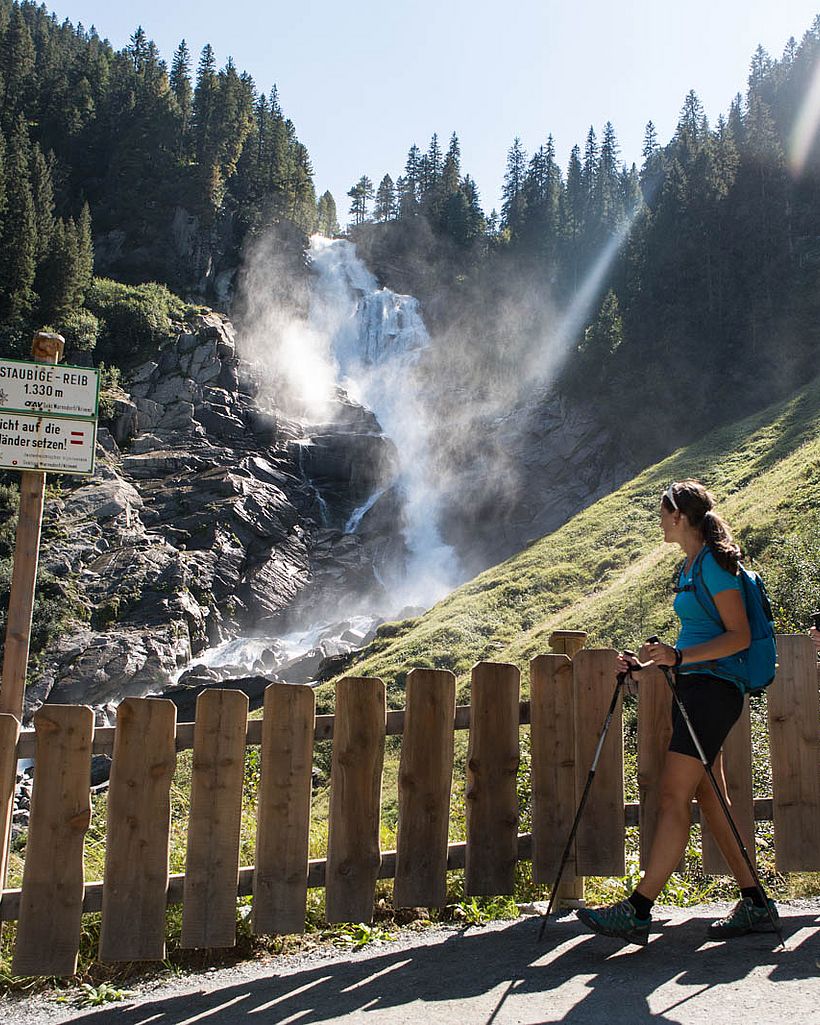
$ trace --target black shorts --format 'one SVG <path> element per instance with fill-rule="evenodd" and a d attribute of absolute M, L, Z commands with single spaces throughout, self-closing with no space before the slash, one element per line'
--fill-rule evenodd
<path fill-rule="evenodd" d="M 683 673 L 678 675 L 676 689 L 710 765 L 714 762 L 728 734 L 742 712 L 745 697 L 736 685 L 730 681 L 701 673 Z M 670 751 L 690 756 L 701 760 L 676 702 L 672 702 L 672 721 L 673 731 L 669 746 Z"/>

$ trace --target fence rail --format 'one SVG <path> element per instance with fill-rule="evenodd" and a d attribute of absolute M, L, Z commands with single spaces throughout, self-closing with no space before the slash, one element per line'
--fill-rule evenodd
<path fill-rule="evenodd" d="M 165 957 L 165 906 L 183 903 L 182 946 L 221 947 L 235 943 L 237 896 L 252 896 L 252 929 L 259 934 L 303 931 L 308 887 L 326 887 L 326 917 L 333 922 L 370 920 L 377 879 L 394 878 L 395 906 L 440 906 L 446 898 L 446 871 L 463 867 L 467 895 L 512 893 L 516 861 L 532 860 L 535 881 L 551 883 L 614 685 L 615 651 L 580 649 L 572 659 L 563 654 L 541 655 L 530 664 L 530 701 L 522 701 L 517 667 L 483 662 L 473 668 L 470 705 L 456 707 L 453 673 L 415 669 L 408 675 L 405 710 L 386 711 L 384 684 L 376 679 L 346 678 L 337 685 L 335 716 L 316 716 L 312 688 L 272 683 L 266 692 L 263 719 L 248 721 L 248 700 L 237 691 L 210 690 L 199 695 L 195 723 L 177 724 L 174 704 L 162 699 L 127 699 L 119 706 L 116 728 L 94 730 L 90 708 L 46 705 L 35 716 L 35 729 L 21 734 L 0 715 L 0 731 L 17 757 L 35 757 L 35 773 L 22 888 L 3 890 L 0 920 L 18 920 L 13 970 L 17 974 L 67 975 L 75 972 L 83 913 L 102 911 L 99 957 L 107 961 L 155 960 Z M 820 870 L 820 730 L 816 661 L 809 637 L 779 637 L 779 672 L 767 698 L 773 794 L 753 801 L 748 703 L 726 746 L 727 780 L 736 811 L 747 833 L 760 818 L 774 821 L 776 866 L 779 871 Z M 624 802 L 623 735 L 618 721 L 607 739 L 569 874 L 623 875 L 626 825 L 639 825 L 643 858 L 655 827 L 658 778 L 669 736 L 670 696 L 660 673 L 643 674 L 638 697 L 638 804 Z M 83 882 L 83 842 L 90 820 L 90 762 L 94 752 L 111 753 L 104 881 Z M 328 858 L 308 861 L 313 743 L 332 739 Z M 193 749 L 186 872 L 169 874 L 170 789 L 178 751 Z M 378 846 L 385 736 L 403 735 L 397 785 L 398 817 L 397 851 L 382 852 Z M 255 865 L 240 867 L 239 837 L 246 747 L 261 748 Z M 447 844 L 456 730 L 470 730 L 465 770 L 466 842 Z M 532 833 L 520 835 L 517 783 L 522 725 L 530 727 Z M 718 853 L 704 836 L 704 868 L 722 872 Z"/>

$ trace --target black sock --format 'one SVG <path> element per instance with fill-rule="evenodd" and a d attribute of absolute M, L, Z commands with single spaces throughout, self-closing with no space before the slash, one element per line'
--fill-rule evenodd
<path fill-rule="evenodd" d="M 637 917 L 643 919 L 649 918 L 654 901 L 648 898 L 636 891 L 629 896 L 628 900 L 634 909 Z"/>
<path fill-rule="evenodd" d="M 757 887 L 748 887 L 739 889 L 742 898 L 751 900 L 755 906 L 762 908 L 766 907 L 760 892 Z"/>

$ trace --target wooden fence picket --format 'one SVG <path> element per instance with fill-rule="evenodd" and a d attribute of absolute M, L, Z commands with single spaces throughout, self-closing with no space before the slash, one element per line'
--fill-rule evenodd
<path fill-rule="evenodd" d="M 90 820 L 90 773 L 94 720 L 91 707 L 55 705 L 43 705 L 35 714 L 34 723 L 37 739 L 35 770 L 17 939 L 12 968 L 14 975 L 66 976 L 75 974 L 80 942 L 84 887 L 83 842 Z"/>
<path fill-rule="evenodd" d="M 741 716 L 730 732 L 723 746 L 723 759 L 728 795 L 730 800 L 732 817 L 740 833 L 753 864 L 757 864 L 754 839 L 754 810 L 752 780 L 752 750 L 749 699 L 746 698 Z M 702 853 L 703 871 L 708 874 L 729 874 L 730 870 L 705 820 L 701 816 Z"/>
<path fill-rule="evenodd" d="M 638 687 L 638 733 L 637 778 L 639 798 L 640 846 L 640 867 L 645 870 L 655 833 L 659 808 L 660 780 L 672 731 L 671 709 L 672 705 L 672 695 L 665 677 L 660 669 L 650 668 L 640 672 Z"/>
<path fill-rule="evenodd" d="M 778 871 L 817 871 L 820 867 L 820 729 L 818 725 L 818 670 L 814 647 L 810 637 L 802 635 L 778 636 L 778 653 L 779 667 L 776 679 L 767 691 L 772 777 L 776 867 Z"/>
<path fill-rule="evenodd" d="M 471 721 L 467 760 L 465 892 L 469 895 L 491 895 L 513 893 L 517 851 L 518 806 L 516 776 L 520 758 L 519 727 L 520 674 L 517 667 L 509 664 L 482 662 L 473 667 L 471 685 Z"/>
<path fill-rule="evenodd" d="M 573 673 L 571 659 L 565 655 L 549 654 L 534 658 L 530 664 L 530 684 L 533 878 L 536 883 L 552 885 L 577 809 L 575 767 L 575 741 L 573 707 Z M 563 874 L 568 878 L 575 876 L 575 854 L 573 848 Z"/>
<path fill-rule="evenodd" d="M 315 714 L 315 693 L 311 687 L 273 683 L 265 691 L 257 833 L 252 920 L 253 930 L 256 934 L 289 934 L 304 932 L 306 911 L 313 749 Z"/>
<path fill-rule="evenodd" d="M 579 825 L 576 842 L 577 871 L 579 875 L 611 876 L 625 874 L 625 856 L 622 706 L 619 701 L 602 751 L 584 814 Z M 615 651 L 610 649 L 589 650 L 581 649 L 573 660 L 575 696 L 576 762 L 576 781 L 580 793 L 585 785 L 604 721 L 616 683 L 617 664 Z"/>
<path fill-rule="evenodd" d="M 108 796 L 107 838 L 99 958 L 106 962 L 160 960 L 165 958 L 165 913 L 169 871 L 170 789 L 176 762 L 176 707 L 170 700 L 127 698 L 119 705 Z"/>
<path fill-rule="evenodd" d="M 331 787 L 326 881 L 326 918 L 329 923 L 372 921 L 375 887 L 381 860 L 379 835 L 381 788 L 386 726 L 386 699 L 384 683 L 379 679 L 348 677 L 337 683 L 331 774 Z"/>
<path fill-rule="evenodd" d="M 213 948 L 234 946 L 236 934 L 236 907 L 239 864 L 245 742 L 249 701 L 247 695 L 236 690 L 209 689 L 199 694 L 196 704 L 191 791 L 181 937 L 180 945 L 184 948 Z"/>
<path fill-rule="evenodd" d="M 399 804 L 396 873 L 394 885 L 394 907 L 443 906 L 446 902 L 446 875 L 450 798 L 453 772 L 455 698 L 455 676 L 450 671 L 415 669 L 407 676 L 405 721 L 398 781 Z"/>

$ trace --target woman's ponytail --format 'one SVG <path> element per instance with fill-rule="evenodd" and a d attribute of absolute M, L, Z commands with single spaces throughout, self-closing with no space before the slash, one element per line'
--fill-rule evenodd
<path fill-rule="evenodd" d="M 724 569 L 733 574 L 737 574 L 739 564 L 741 560 L 741 551 L 739 547 L 734 541 L 728 526 L 722 518 L 710 509 L 705 512 L 702 525 L 704 540 L 718 564 Z"/>

